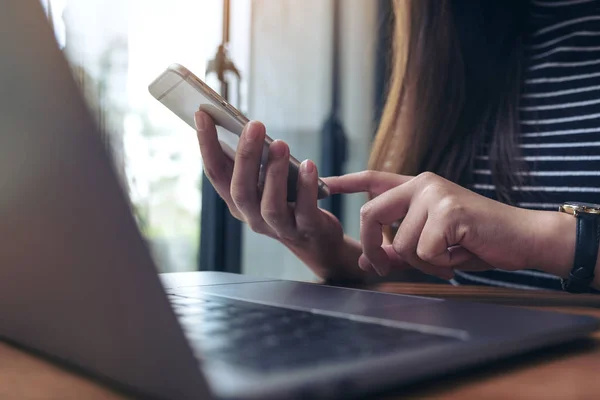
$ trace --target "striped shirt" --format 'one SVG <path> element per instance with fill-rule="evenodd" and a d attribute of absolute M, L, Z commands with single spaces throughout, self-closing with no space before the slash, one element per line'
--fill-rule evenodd
<path fill-rule="evenodd" d="M 531 0 L 531 19 L 519 109 L 520 121 L 520 131 L 518 139 L 521 154 L 527 167 L 523 172 L 524 183 L 522 187 L 513 188 L 513 199 L 519 207 L 540 210 L 558 210 L 559 205 L 566 201 L 600 203 L 600 0 Z M 495 270 L 478 273 L 457 272 L 453 284 L 466 283 L 530 289 L 560 289 L 560 281 L 557 277 L 537 271 L 519 271 L 513 272 Z M 469 188 L 487 197 L 495 198 L 495 188 L 491 179 L 489 159 L 485 152 L 476 158 L 473 182 Z"/>

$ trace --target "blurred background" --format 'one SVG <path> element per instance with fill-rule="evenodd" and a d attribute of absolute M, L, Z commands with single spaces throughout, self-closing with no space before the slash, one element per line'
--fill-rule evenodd
<path fill-rule="evenodd" d="M 315 159 L 323 175 L 358 171 L 366 168 L 369 150 L 384 97 L 389 47 L 389 35 L 392 22 L 390 0 L 41 0 L 56 33 L 57 40 L 64 52 L 95 116 L 104 130 L 118 170 L 131 198 L 139 225 L 153 252 L 160 271 L 224 270 L 278 278 L 311 280 L 315 277 L 292 253 L 275 241 L 255 234 L 245 226 L 233 220 L 202 175 L 202 165 L 194 131 L 148 94 L 147 85 L 172 63 L 181 63 L 220 92 L 221 86 L 214 69 L 207 74 L 207 67 L 221 44 L 240 75 L 226 73 L 230 101 L 250 118 L 263 121 L 271 137 L 286 140 L 297 159 Z M 361 194 L 323 203 L 340 217 L 348 235 L 359 237 L 359 210 L 365 199 Z"/>

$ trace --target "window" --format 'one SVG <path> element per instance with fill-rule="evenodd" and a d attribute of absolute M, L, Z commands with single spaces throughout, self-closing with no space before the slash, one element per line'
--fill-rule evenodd
<path fill-rule="evenodd" d="M 201 195 L 201 161 L 194 132 L 148 94 L 147 85 L 172 63 L 178 62 L 203 77 L 207 63 L 214 55 L 221 41 L 222 27 L 222 2 L 212 0 L 42 0 L 53 23 L 58 41 L 71 64 L 75 78 L 80 85 L 96 118 L 104 131 L 118 170 L 131 198 L 141 231 L 149 242 L 161 271 L 183 271 L 195 269 L 199 242 Z M 249 14 L 250 0 L 235 0 L 232 5 L 232 17 L 236 22 L 231 35 L 231 55 L 242 72 L 247 71 Z"/>

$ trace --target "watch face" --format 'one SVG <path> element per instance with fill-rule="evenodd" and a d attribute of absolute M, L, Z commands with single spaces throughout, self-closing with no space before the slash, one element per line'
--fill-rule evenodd
<path fill-rule="evenodd" d="M 560 207 L 562 212 L 567 212 L 573 214 L 579 213 L 600 214 L 600 204 L 587 203 L 575 202 L 566 202 Z"/>

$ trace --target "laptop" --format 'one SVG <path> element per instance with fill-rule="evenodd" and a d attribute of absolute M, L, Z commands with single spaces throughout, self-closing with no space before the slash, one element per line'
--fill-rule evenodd
<path fill-rule="evenodd" d="M 70 73 L 69 66 L 58 48 L 38 0 L 4 0 L 0 8 L 0 334 L 3 339 L 147 398 L 182 399 L 219 398 L 259 399 L 301 397 L 345 397 L 359 396 L 579 337 L 599 328 L 594 318 L 489 305 L 381 293 L 212 272 L 159 276 L 105 148 L 100 134 Z"/>

